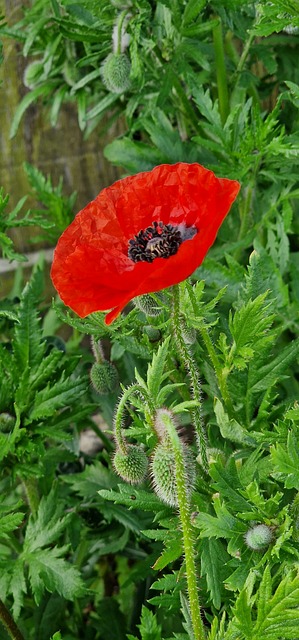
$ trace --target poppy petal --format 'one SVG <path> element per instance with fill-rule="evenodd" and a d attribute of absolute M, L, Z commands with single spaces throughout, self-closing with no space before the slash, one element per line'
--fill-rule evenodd
<path fill-rule="evenodd" d="M 216 177 L 214 173 L 197 164 L 178 163 L 174 165 L 160 165 L 152 170 L 122 179 L 105 189 L 78 214 L 59 239 L 55 252 L 51 273 L 52 280 L 62 300 L 80 316 L 84 317 L 91 312 L 112 309 L 106 317 L 106 323 L 110 324 L 131 299 L 139 295 L 160 290 L 175 284 L 190 276 L 201 263 L 216 237 L 217 232 L 238 193 L 241 185 L 236 181 Z M 179 225 L 196 228 L 197 232 L 191 238 L 183 241 L 175 254 L 168 257 L 155 257 L 152 262 L 141 261 L 136 263 L 128 257 L 128 244 L 139 232 L 149 228 L 154 221 L 175 227 Z"/>

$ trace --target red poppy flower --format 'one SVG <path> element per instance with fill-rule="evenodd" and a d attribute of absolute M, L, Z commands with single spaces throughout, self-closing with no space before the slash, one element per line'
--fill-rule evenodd
<path fill-rule="evenodd" d="M 110 324 L 130 300 L 139 295 L 157 291 L 175 284 L 187 278 L 201 263 L 215 239 L 218 230 L 238 193 L 240 186 L 238 182 L 227 179 L 217 178 L 214 173 L 197 164 L 178 163 L 174 165 L 159 165 L 149 172 L 145 172 L 119 180 L 104 190 L 78 214 L 60 238 L 55 251 L 51 274 L 54 285 L 63 301 L 81 317 L 96 311 L 112 310 L 106 317 L 106 323 Z"/>

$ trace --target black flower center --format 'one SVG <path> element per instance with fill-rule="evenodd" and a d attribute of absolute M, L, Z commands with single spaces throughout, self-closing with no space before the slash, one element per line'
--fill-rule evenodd
<path fill-rule="evenodd" d="M 152 263 L 158 257 L 167 258 L 176 254 L 183 241 L 193 238 L 197 231 L 196 227 L 187 227 L 183 224 L 176 226 L 154 221 L 151 226 L 138 232 L 133 239 L 129 240 L 128 257 L 135 263 L 142 261 Z"/>

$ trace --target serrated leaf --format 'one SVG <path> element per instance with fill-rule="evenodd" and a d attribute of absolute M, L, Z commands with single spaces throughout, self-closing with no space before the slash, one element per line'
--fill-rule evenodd
<path fill-rule="evenodd" d="M 45 348 L 45 344 L 41 339 L 42 335 L 41 324 L 36 307 L 40 300 L 43 288 L 43 275 L 41 270 L 38 266 L 34 271 L 29 282 L 26 285 L 22 293 L 18 313 L 19 322 L 15 327 L 14 353 L 18 365 L 23 372 L 28 367 L 34 368 L 42 359 Z"/>
<path fill-rule="evenodd" d="M 24 544 L 24 552 L 25 556 L 30 555 L 36 550 L 51 544 L 56 541 L 65 529 L 71 517 L 70 513 L 61 517 L 63 506 L 57 502 L 56 490 L 52 490 L 47 496 L 43 496 L 39 504 L 38 510 L 36 518 L 30 516 L 27 526 Z"/>
<path fill-rule="evenodd" d="M 249 386 L 251 394 L 260 392 L 268 389 L 279 381 L 280 377 L 285 373 L 289 366 L 295 359 L 299 352 L 299 339 L 289 344 L 269 363 L 252 372 L 249 379 Z"/>
<path fill-rule="evenodd" d="M 219 399 L 215 397 L 214 406 L 214 410 L 217 421 L 222 437 L 227 439 L 233 442 L 236 442 L 245 446 L 255 446 L 256 443 L 254 438 L 248 433 L 246 429 L 239 424 L 235 419 L 230 419 L 225 411 L 223 406 Z"/>
<path fill-rule="evenodd" d="M 35 420 L 55 415 L 56 411 L 74 402 L 86 391 L 87 381 L 87 377 L 75 379 L 65 378 L 65 374 L 62 374 L 61 379 L 54 384 L 49 383 L 47 387 L 36 393 L 32 408 L 29 413 L 29 417 L 26 421 L 27 424 Z"/>
<path fill-rule="evenodd" d="M 155 513 L 163 510 L 164 506 L 159 499 L 154 494 L 132 487 L 128 487 L 128 485 L 119 485 L 119 492 L 111 490 L 102 490 L 98 491 L 99 495 L 105 499 L 114 501 L 118 504 L 122 504 L 132 508 L 140 509 L 146 511 L 151 511 Z"/>
<path fill-rule="evenodd" d="M 284 482 L 286 489 L 294 488 L 299 489 L 299 454 L 298 441 L 294 432 L 290 431 L 289 430 L 286 446 L 278 443 L 274 446 L 271 447 L 271 456 L 274 466 L 274 471 Z"/>
<path fill-rule="evenodd" d="M 201 550 L 200 554 L 201 562 L 201 574 L 206 576 L 207 585 L 211 598 L 216 609 L 220 609 L 222 601 L 223 589 L 223 582 L 226 576 L 224 572 L 225 566 L 230 557 L 225 550 L 222 544 L 218 540 L 212 539 L 203 539 L 201 543 Z"/>
<path fill-rule="evenodd" d="M 32 554 L 28 563 L 29 577 L 32 588 L 37 603 L 38 605 L 45 589 L 51 593 L 55 591 L 68 600 L 72 600 L 77 597 L 84 595 L 86 591 L 82 580 L 79 571 L 60 556 L 66 552 L 66 548 L 59 548 L 55 547 L 50 549 L 41 549 Z"/>
<path fill-rule="evenodd" d="M 162 378 L 168 354 L 170 338 L 169 335 L 165 340 L 159 347 L 156 353 L 154 353 L 152 360 L 148 367 L 147 376 L 147 384 L 149 392 L 155 403 L 156 401 L 162 381 Z"/>

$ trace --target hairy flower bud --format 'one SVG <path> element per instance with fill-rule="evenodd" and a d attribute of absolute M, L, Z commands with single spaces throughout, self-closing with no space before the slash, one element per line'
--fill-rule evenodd
<path fill-rule="evenodd" d="M 134 445 L 129 445 L 125 454 L 119 448 L 115 453 L 113 462 L 116 472 L 126 481 L 132 484 L 137 484 L 142 482 L 147 472 L 148 464 L 147 456 L 141 447 Z"/>
<path fill-rule="evenodd" d="M 154 317 L 158 316 L 162 313 L 162 309 L 153 297 L 149 294 L 145 294 L 134 298 L 133 302 L 135 306 L 147 316 Z M 160 297 L 156 293 L 156 297 L 158 298 Z"/>
<path fill-rule="evenodd" d="M 116 369 L 114 365 L 107 361 L 100 363 L 95 363 L 91 366 L 90 377 L 92 384 L 94 388 L 99 394 L 103 395 L 108 394 L 114 391 L 118 384 L 118 374 Z"/>
<path fill-rule="evenodd" d="M 175 460 L 175 455 L 169 444 L 169 442 L 165 441 L 162 443 L 157 445 L 152 458 L 151 467 L 151 475 L 153 482 L 153 486 L 154 490 L 161 500 L 167 504 L 176 507 L 178 503 L 177 498 Z M 182 446 L 184 450 L 185 472 L 189 491 L 193 489 L 195 478 L 195 470 L 193 458 L 187 446 L 182 443 Z"/>
<path fill-rule="evenodd" d="M 109 91 L 120 94 L 129 89 L 130 85 L 130 78 L 131 64 L 127 55 L 123 53 L 119 54 L 115 53 L 110 53 L 107 57 L 104 62 L 101 69 L 102 80 Z"/>
<path fill-rule="evenodd" d="M 272 531 L 270 527 L 264 524 L 259 524 L 252 527 L 246 532 L 244 537 L 246 545 L 251 549 L 257 551 L 263 550 L 266 547 L 271 543 L 273 536 Z"/>

